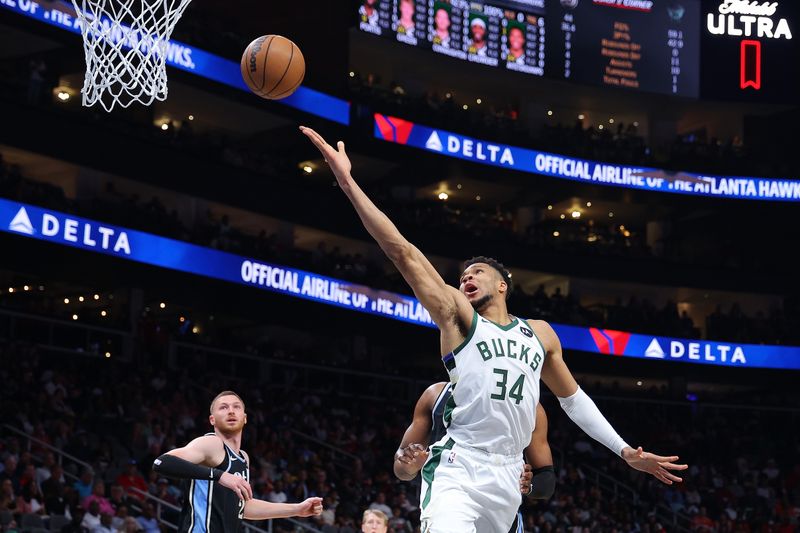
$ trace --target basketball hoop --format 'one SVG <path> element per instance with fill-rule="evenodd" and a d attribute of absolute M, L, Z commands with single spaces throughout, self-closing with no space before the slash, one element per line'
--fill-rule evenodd
<path fill-rule="evenodd" d="M 173 29 L 191 0 L 72 0 L 81 24 L 86 62 L 84 85 L 81 92 L 83 105 L 88 107 L 98 103 L 109 113 L 116 104 L 125 108 L 136 102 L 149 106 L 154 100 L 165 101 L 168 93 L 166 67 L 169 40 Z"/>

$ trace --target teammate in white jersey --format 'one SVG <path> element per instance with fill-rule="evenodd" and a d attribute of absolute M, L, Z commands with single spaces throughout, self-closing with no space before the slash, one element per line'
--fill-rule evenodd
<path fill-rule="evenodd" d="M 422 473 L 431 491 L 423 490 L 422 525 L 423 533 L 507 533 L 520 503 L 519 476 L 522 469 L 522 452 L 529 442 L 535 423 L 535 407 L 538 402 L 540 377 L 558 398 L 563 409 L 587 434 L 619 455 L 633 468 L 649 473 L 668 485 L 681 480 L 669 470 L 684 470 L 688 466 L 675 464 L 677 456 L 659 456 L 628 446 L 607 421 L 590 398 L 581 390 L 564 362 L 559 339 L 549 324 L 540 320 L 522 320 L 507 313 L 506 299 L 512 287 L 510 274 L 499 262 L 481 257 L 467 263 L 457 289 L 448 285 L 424 255 L 402 235 L 386 215 L 375 206 L 351 176 L 351 164 L 341 140 L 335 149 L 311 128 L 301 127 L 302 131 L 320 151 L 336 177 L 339 186 L 351 202 L 367 230 L 398 269 L 440 329 L 440 351 L 454 387 L 454 405 L 446 416 L 450 419 L 447 435 L 434 445 Z"/>

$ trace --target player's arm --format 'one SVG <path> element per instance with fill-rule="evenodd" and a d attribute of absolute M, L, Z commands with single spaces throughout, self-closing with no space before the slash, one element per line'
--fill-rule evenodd
<path fill-rule="evenodd" d="M 397 478 L 406 481 L 414 479 L 426 461 L 428 456 L 427 450 L 432 426 L 432 411 L 436 399 L 447 384 L 443 382 L 431 385 L 423 392 L 415 406 L 412 422 L 406 430 L 394 458 L 394 472 Z"/>
<path fill-rule="evenodd" d="M 310 128 L 300 127 L 302 131 L 320 151 L 336 177 L 339 186 L 353 205 L 365 228 L 378 244 L 386 255 L 396 266 L 419 300 L 428 311 L 445 336 L 453 334 L 452 327 L 455 323 L 462 332 L 466 332 L 472 322 L 473 310 L 466 297 L 453 287 L 448 286 L 427 258 L 412 244 L 404 237 L 392 222 L 368 197 L 355 181 L 350 173 L 352 165 L 345 151 L 344 142 L 338 141 L 338 150 L 329 145 L 320 135 Z M 455 347 L 462 339 L 446 339 Z"/>
<path fill-rule="evenodd" d="M 674 475 L 668 470 L 685 470 L 689 466 L 676 464 L 678 456 L 659 456 L 643 451 L 641 447 L 633 449 L 621 438 L 590 398 L 578 385 L 565 363 L 560 342 L 553 328 L 547 322 L 530 319 L 529 323 L 547 351 L 541 375 L 542 380 L 558 398 L 561 406 L 567 414 L 585 433 L 623 458 L 632 468 L 649 473 L 666 484 L 683 481 L 680 477 Z"/>
<path fill-rule="evenodd" d="M 544 409 L 541 404 L 537 404 L 536 413 L 536 422 L 530 443 L 524 451 L 525 460 L 532 468 L 532 478 L 530 490 L 523 493 L 534 499 L 548 499 L 553 495 L 556 481 L 553 463 L 552 454 L 547 437 L 548 429 L 548 420 Z"/>
<path fill-rule="evenodd" d="M 302 502 L 296 504 L 274 503 L 256 499 L 251 499 L 245 503 L 243 519 L 254 520 L 262 520 L 295 517 L 307 517 L 320 515 L 323 511 L 322 498 L 316 497 L 311 497 Z"/>
<path fill-rule="evenodd" d="M 223 463 L 226 453 L 221 439 L 217 436 L 207 435 L 193 440 L 184 447 L 172 450 L 158 457 L 153 464 L 153 470 L 166 477 L 178 479 L 187 479 L 210 480 L 215 481 L 235 492 L 240 499 L 247 500 L 252 499 L 252 490 L 249 484 L 245 479 L 223 471 L 213 466 Z"/>

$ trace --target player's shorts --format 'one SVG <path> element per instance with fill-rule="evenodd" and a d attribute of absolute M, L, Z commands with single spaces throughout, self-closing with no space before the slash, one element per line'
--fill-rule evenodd
<path fill-rule="evenodd" d="M 494 454 L 457 444 L 447 435 L 431 446 L 430 455 L 422 470 L 421 505 L 421 533 L 508 533 L 515 520 L 522 498 L 519 487 L 519 481 L 523 466 L 522 453 L 513 456 Z"/>

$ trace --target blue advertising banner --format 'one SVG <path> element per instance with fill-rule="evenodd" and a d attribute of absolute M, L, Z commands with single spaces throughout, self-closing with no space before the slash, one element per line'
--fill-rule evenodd
<path fill-rule="evenodd" d="M 119 258 L 253 287 L 295 297 L 432 328 L 436 327 L 427 311 L 415 298 L 350 283 L 345 281 L 199 246 L 12 201 L 0 198 L 0 231 L 69 247 L 100 253 Z M 659 337 L 611 330 L 552 324 L 565 349 L 618 356 L 734 367 L 800 369 L 800 347 L 749 345 Z"/>
<path fill-rule="evenodd" d="M 681 171 L 676 172 L 652 168 L 627 166 L 580 159 L 523 148 L 495 143 L 425 126 L 398 118 L 379 114 L 374 115 L 374 136 L 379 139 L 426 150 L 447 156 L 503 168 L 586 183 L 613 186 L 652 191 L 721 198 L 800 202 L 800 180 L 785 180 L 747 177 L 714 176 L 697 174 Z"/>
<path fill-rule="evenodd" d="M 171 40 L 168 44 L 166 61 L 168 65 L 241 90 L 250 92 L 242 79 L 239 64 L 235 62 L 190 46 Z M 79 34 L 81 30 L 79 20 L 71 3 L 60 1 L 39 2 L 31 0 L 0 0 L 0 6 L 14 12 L 57 27 Z M 345 125 L 349 125 L 349 102 L 306 87 L 300 86 L 295 93 L 283 99 L 274 101 Z M 119 36 L 121 41 L 126 36 L 121 32 Z"/>

